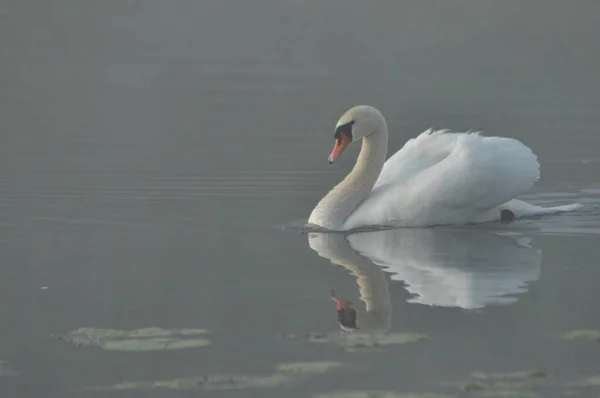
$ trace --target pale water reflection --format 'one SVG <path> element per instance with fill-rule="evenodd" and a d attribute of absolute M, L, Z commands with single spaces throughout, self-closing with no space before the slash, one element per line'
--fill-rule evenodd
<path fill-rule="evenodd" d="M 383 325 L 388 324 L 391 316 L 386 273 L 390 273 L 389 280 L 404 282 L 405 289 L 413 295 L 407 302 L 435 306 L 479 309 L 492 304 L 508 304 L 516 302 L 520 294 L 526 293 L 529 284 L 540 279 L 542 251 L 531 246 L 531 239 L 518 233 L 511 234 L 471 229 L 434 228 L 430 229 L 398 229 L 358 233 L 346 235 L 309 233 L 309 246 L 321 256 L 348 269 L 357 278 L 362 300 L 366 302 L 367 310 L 363 315 L 363 323 Z"/>
<path fill-rule="evenodd" d="M 377 347 L 418 342 L 427 339 L 424 334 L 412 332 L 390 332 L 391 325 L 392 307 L 388 289 L 388 282 L 382 269 L 367 258 L 356 253 L 348 243 L 344 235 L 328 233 L 309 233 L 308 238 L 310 247 L 322 257 L 329 259 L 332 263 L 340 265 L 347 269 L 356 279 L 359 289 L 360 299 L 365 303 L 365 309 L 357 308 L 355 327 L 349 334 L 341 321 L 342 331 L 320 334 L 311 334 L 307 336 L 309 341 L 317 343 L 330 343 L 345 347 L 347 351 L 355 351 L 360 348 L 369 347 Z"/>
<path fill-rule="evenodd" d="M 357 313 L 357 327 L 362 330 L 387 331 L 390 327 L 392 309 L 388 289 L 388 282 L 381 268 L 373 263 L 370 259 L 357 253 L 349 244 L 345 235 L 334 233 L 309 233 L 308 240 L 310 247 L 320 255 L 335 264 L 340 265 L 347 269 L 356 279 L 359 289 L 360 299 L 365 303 L 365 310 L 359 309 Z"/>
<path fill-rule="evenodd" d="M 408 302 L 447 307 L 460 307 L 466 309 L 477 309 L 493 304 L 508 304 L 517 301 L 518 295 L 526 292 L 529 284 L 540 278 L 541 250 L 535 248 L 530 245 L 531 238 L 520 235 L 500 235 L 496 233 L 479 230 L 459 229 L 443 229 L 405 229 L 356 234 L 348 237 L 349 244 L 359 253 L 391 273 L 391 280 L 404 282 L 406 288 L 413 296 Z"/>

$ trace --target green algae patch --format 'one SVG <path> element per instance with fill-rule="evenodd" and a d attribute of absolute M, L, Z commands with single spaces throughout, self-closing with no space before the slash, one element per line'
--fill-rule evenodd
<path fill-rule="evenodd" d="M 180 349 L 203 347 L 211 344 L 211 341 L 204 336 L 210 331 L 203 329 L 165 329 L 157 327 L 153 327 L 130 330 L 103 329 L 84 327 L 62 335 L 52 336 L 59 340 L 65 341 L 79 347 L 84 346 L 96 346 L 109 351 L 150 351 Z"/>
<path fill-rule="evenodd" d="M 342 370 L 348 370 L 356 367 L 351 364 L 340 362 L 315 361 L 313 362 L 300 362 L 281 364 L 277 366 L 276 370 L 279 372 L 286 372 L 308 374 L 321 374 L 326 373 L 331 371 Z"/>
<path fill-rule="evenodd" d="M 260 388 L 279 387 L 291 381 L 292 377 L 284 374 L 271 374 L 267 375 L 214 375 L 172 379 L 171 380 L 133 382 L 127 382 L 116 384 L 112 386 L 91 388 L 94 390 L 144 390 L 159 389 L 182 390 L 195 390 L 199 389 L 212 390 L 246 389 L 255 388 Z"/>
<path fill-rule="evenodd" d="M 274 373 L 264 374 L 233 374 L 200 376 L 174 379 L 169 380 L 131 382 L 125 382 L 109 386 L 94 387 L 89 390 L 144 390 L 159 389 L 182 390 L 223 390 L 269 388 L 275 388 L 307 380 L 318 375 L 334 371 L 353 370 L 357 369 L 356 365 L 347 363 L 330 361 L 316 361 L 314 362 L 302 362 L 286 363 L 278 365 Z"/>
<path fill-rule="evenodd" d="M 480 397 L 501 398 L 536 398 L 541 397 L 539 393 L 531 391 L 526 391 L 504 390 L 486 390 L 479 392 L 474 396 Z"/>
<path fill-rule="evenodd" d="M 359 390 L 355 391 L 337 391 L 326 393 L 313 394 L 312 398 L 452 398 L 452 396 L 443 394 L 429 393 L 401 393 L 390 391 L 362 391 Z"/>
<path fill-rule="evenodd" d="M 544 378 L 547 376 L 546 373 L 538 370 L 523 370 L 525 371 L 505 372 L 487 372 L 477 371 L 472 373 L 471 376 L 472 378 L 488 380 L 497 379 L 513 379 L 536 378 Z"/>
<path fill-rule="evenodd" d="M 600 376 L 596 375 L 597 376 L 592 376 L 584 378 L 573 383 L 575 385 L 582 387 L 593 387 L 600 386 Z"/>
<path fill-rule="evenodd" d="M 540 396 L 536 390 L 542 388 L 546 377 L 546 373 L 539 370 L 521 370 L 523 371 L 499 372 L 490 372 L 476 371 L 471 374 L 471 378 L 476 380 L 463 383 L 460 388 L 470 396 L 476 397 L 523 398 L 534 398 Z"/>
<path fill-rule="evenodd" d="M 178 329 L 165 329 L 157 327 L 150 327 L 148 328 L 143 328 L 130 331 L 119 331 L 111 329 L 105 329 L 105 331 L 109 331 L 113 333 L 121 334 L 122 337 L 127 337 L 131 336 L 140 337 L 168 337 L 174 335 L 185 336 L 189 336 L 200 335 L 209 333 L 209 331 L 205 329 L 192 329 L 188 328 Z"/>
<path fill-rule="evenodd" d="M 484 385 L 483 385 L 479 383 L 466 383 L 461 386 L 462 390 L 466 392 L 472 392 L 481 390 L 485 389 Z"/>
<path fill-rule="evenodd" d="M 424 334 L 418 333 L 371 333 L 356 331 L 351 332 L 333 333 L 328 334 L 316 333 L 294 334 L 287 335 L 290 338 L 301 338 L 313 343 L 324 344 L 331 344 L 343 347 L 348 351 L 355 351 L 362 348 L 376 348 L 393 345 L 397 345 L 421 342 L 429 338 Z"/>
<path fill-rule="evenodd" d="M 120 340 L 104 342 L 101 346 L 103 349 L 111 351 L 150 351 L 174 349 L 195 348 L 209 345 L 212 343 L 207 339 L 185 339 L 185 340 L 161 338 L 162 339 L 151 339 L 135 340 Z"/>
<path fill-rule="evenodd" d="M 391 333 L 381 338 L 378 342 L 381 345 L 391 345 L 413 343 L 422 341 L 427 340 L 427 336 L 425 334 L 415 333 Z"/>
<path fill-rule="evenodd" d="M 448 395 L 444 394 L 432 393 L 402 393 L 398 396 L 401 398 L 453 398 L 453 396 Z"/>
<path fill-rule="evenodd" d="M 564 339 L 572 341 L 593 341 L 600 342 L 600 330 L 584 329 L 580 330 L 574 330 L 569 332 L 564 335 Z"/>
<path fill-rule="evenodd" d="M 538 389 L 543 387 L 543 384 L 528 381 L 524 381 L 510 380 L 511 381 L 504 380 L 499 381 L 495 381 L 486 384 L 482 383 L 473 383 L 480 387 L 480 390 L 489 390 L 487 389 L 496 390 L 519 390 L 517 391 L 525 390 Z"/>
<path fill-rule="evenodd" d="M 257 388 L 270 388 L 282 386 L 288 382 L 292 381 L 292 377 L 284 374 L 270 374 L 266 375 L 215 375 L 206 377 L 198 384 L 205 389 L 210 390 L 242 389 Z M 164 382 L 157 384 L 157 387 L 184 389 L 189 389 L 194 388 L 196 379 L 191 383 L 185 379 L 179 379 L 174 382 Z"/>

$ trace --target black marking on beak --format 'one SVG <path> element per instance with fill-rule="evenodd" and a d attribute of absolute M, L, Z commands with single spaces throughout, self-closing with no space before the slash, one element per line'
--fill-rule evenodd
<path fill-rule="evenodd" d="M 348 137 L 352 142 L 353 138 L 352 131 L 352 126 L 356 123 L 354 122 L 356 121 L 352 120 L 351 121 L 336 127 L 334 135 L 334 139 L 338 140 L 338 144 L 341 144 L 341 140 L 342 140 L 341 136 L 342 134 Z"/>

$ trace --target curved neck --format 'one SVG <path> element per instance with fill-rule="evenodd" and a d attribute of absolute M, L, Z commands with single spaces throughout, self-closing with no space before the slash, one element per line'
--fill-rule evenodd
<path fill-rule="evenodd" d="M 382 119 L 377 129 L 362 139 L 362 147 L 356 163 L 351 172 L 322 199 L 314 209 L 309 218 L 308 223 L 332 230 L 342 228 L 344 222 L 364 200 L 370 193 L 381 172 L 387 154 L 388 132 L 386 122 Z"/>

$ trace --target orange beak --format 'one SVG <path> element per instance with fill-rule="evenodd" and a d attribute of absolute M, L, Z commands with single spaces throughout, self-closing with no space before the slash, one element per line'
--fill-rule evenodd
<path fill-rule="evenodd" d="M 340 134 L 339 138 L 335 140 L 334 147 L 328 159 L 330 165 L 331 164 L 342 154 L 342 153 L 347 146 L 351 143 L 351 139 L 346 135 L 342 134 Z"/>

